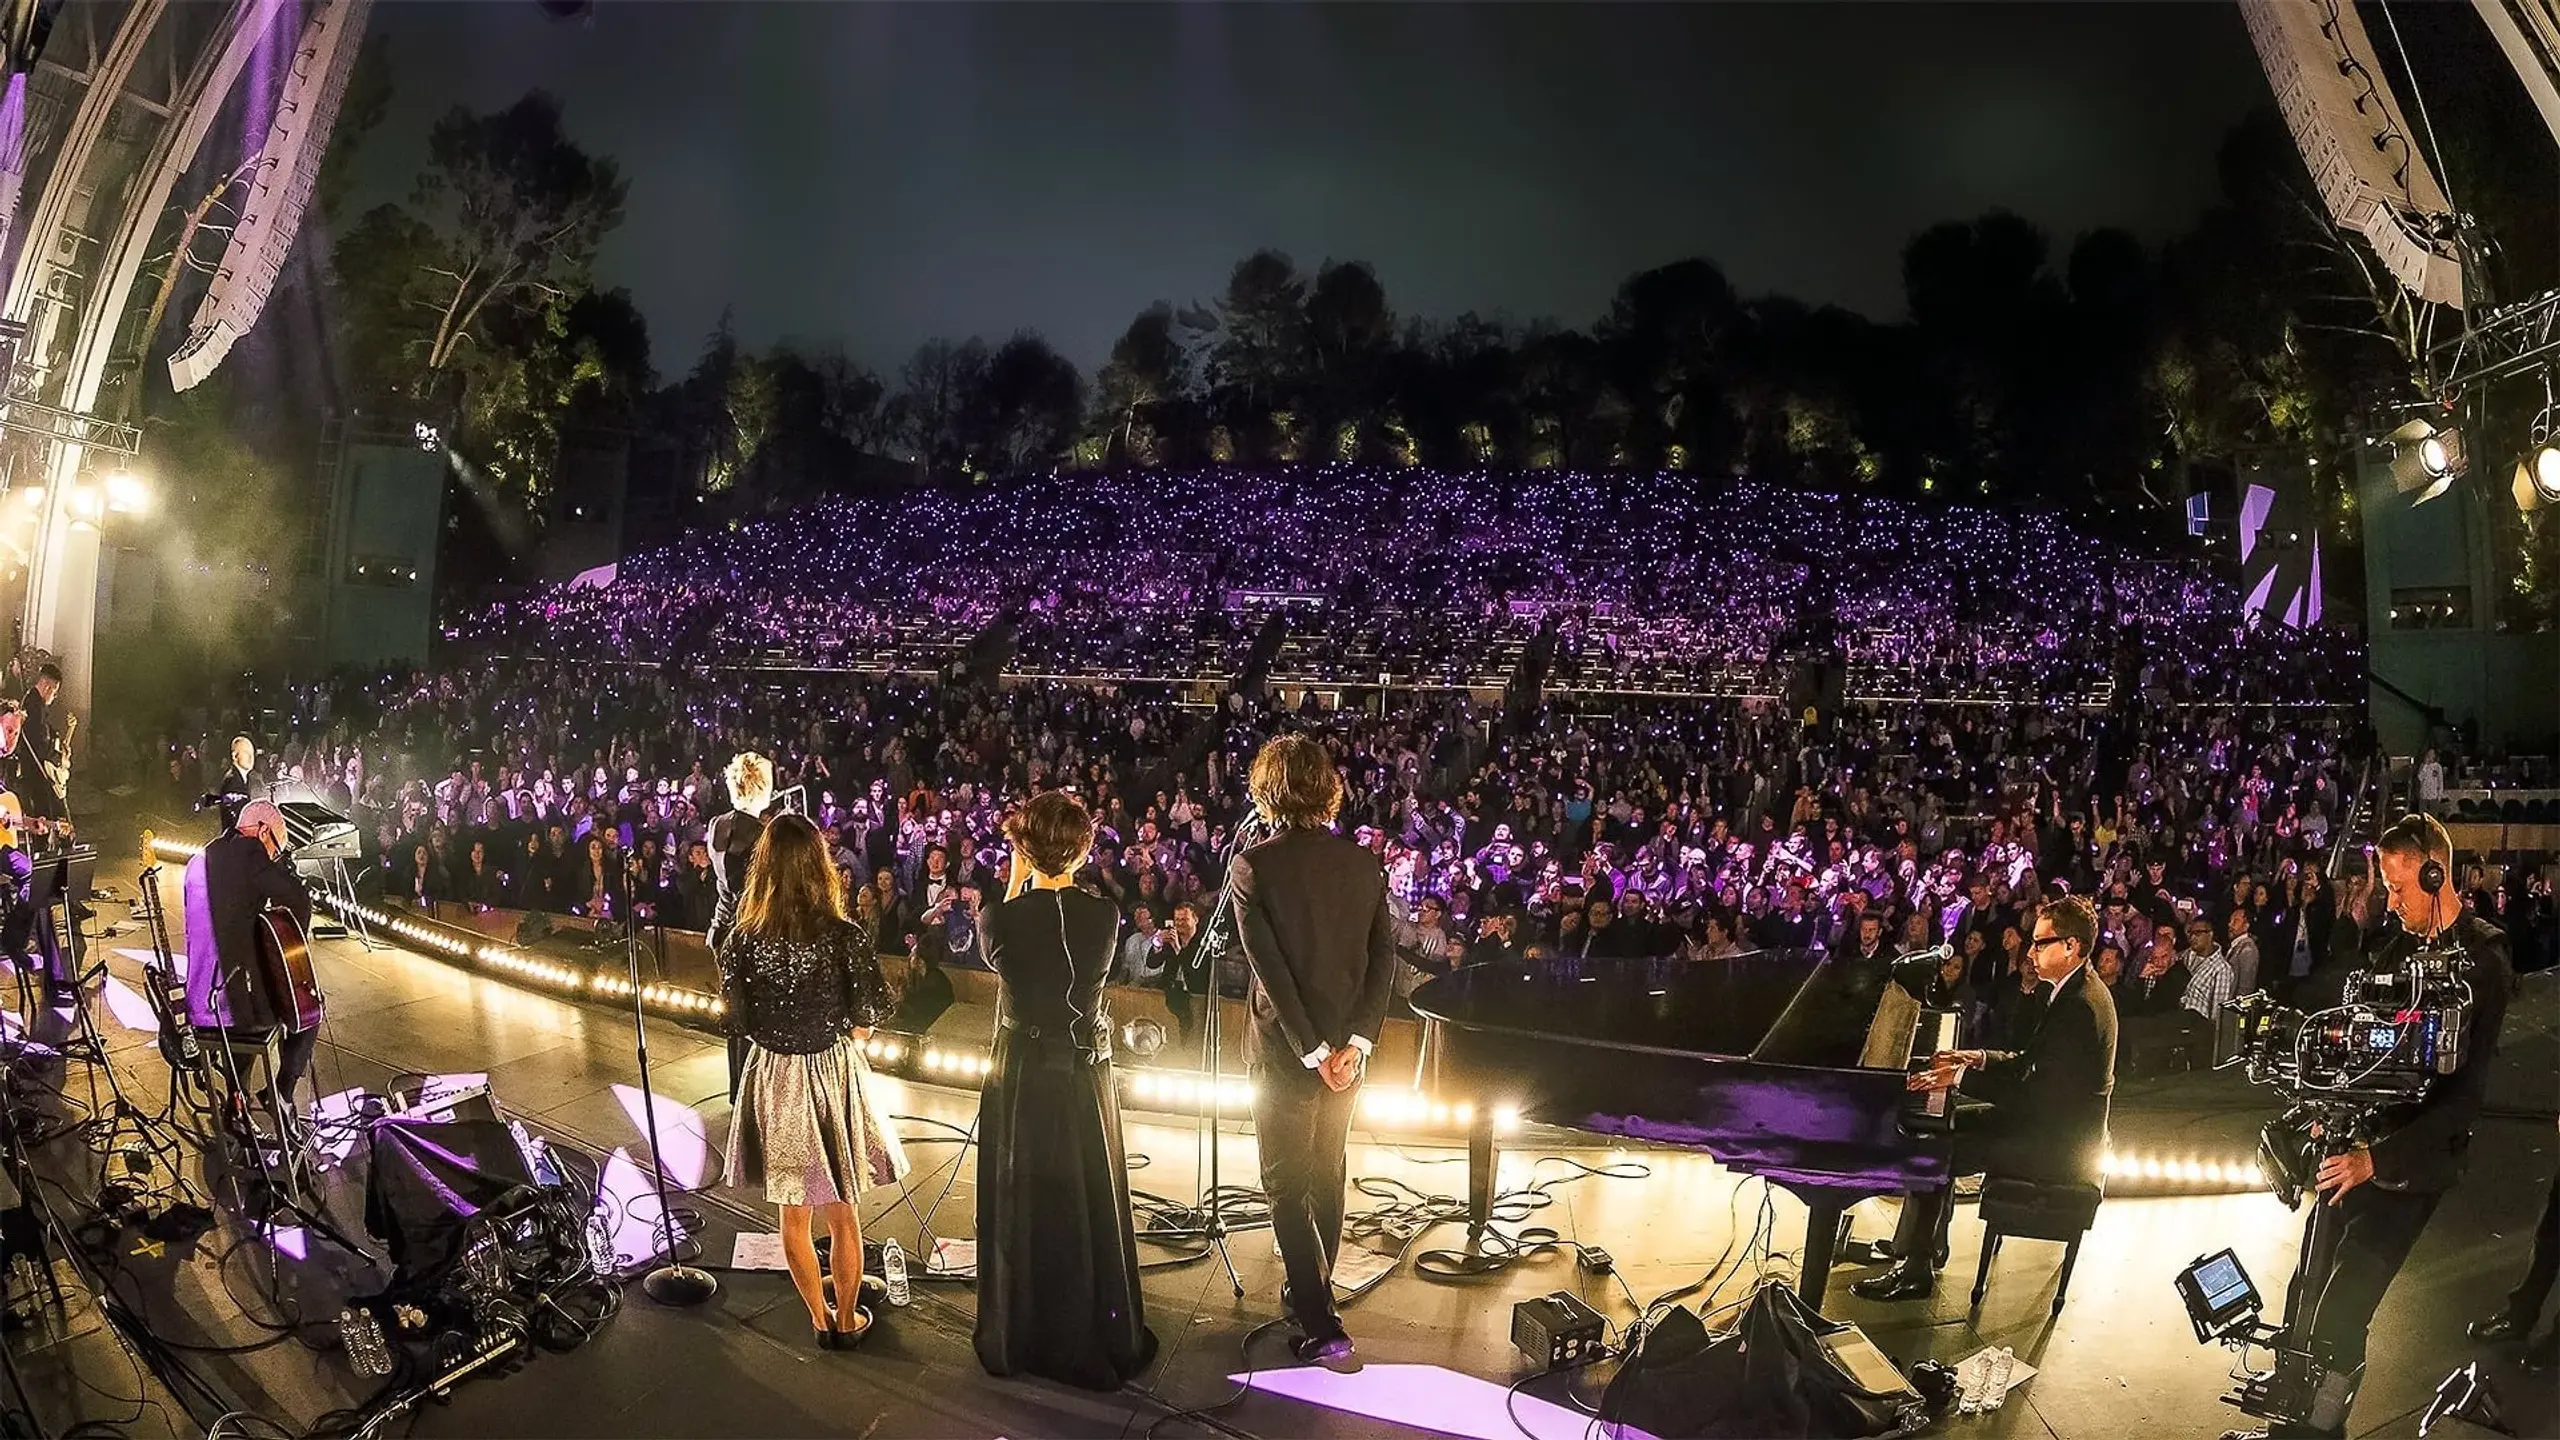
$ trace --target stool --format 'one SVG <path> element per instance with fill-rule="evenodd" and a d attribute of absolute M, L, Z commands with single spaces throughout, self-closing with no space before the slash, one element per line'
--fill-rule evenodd
<path fill-rule="evenodd" d="M 2064 1244 L 2066 1248 L 2050 1313 L 2058 1315 L 2063 1307 L 2079 1249 L 2103 1196 L 2102 1185 L 2070 1181 L 2044 1181 L 1995 1176 L 1987 1178 L 1978 1204 L 1985 1231 L 1976 1281 L 1971 1294 L 1971 1309 L 1978 1311 L 1986 1292 L 1991 1268 L 2004 1238 L 2034 1239 Z"/>

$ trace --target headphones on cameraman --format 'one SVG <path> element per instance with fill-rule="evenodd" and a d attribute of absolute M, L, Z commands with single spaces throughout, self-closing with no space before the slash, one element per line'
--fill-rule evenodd
<path fill-rule="evenodd" d="M 2421 865 L 2418 876 L 2422 889 L 2432 896 L 2441 890 L 2446 882 L 2446 872 L 2443 864 L 2429 856 Z"/>

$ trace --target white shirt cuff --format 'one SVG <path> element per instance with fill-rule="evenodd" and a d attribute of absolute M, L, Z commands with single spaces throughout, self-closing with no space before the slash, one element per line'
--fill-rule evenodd
<path fill-rule="evenodd" d="M 1320 1067 L 1333 1051 L 1329 1044 L 1321 1044 L 1301 1058 L 1306 1068 L 1313 1069 Z"/>
<path fill-rule="evenodd" d="M 1354 1035 L 1348 1039 L 1349 1045 L 1359 1051 L 1364 1062 L 1373 1051 L 1373 1043 L 1369 1037 Z"/>

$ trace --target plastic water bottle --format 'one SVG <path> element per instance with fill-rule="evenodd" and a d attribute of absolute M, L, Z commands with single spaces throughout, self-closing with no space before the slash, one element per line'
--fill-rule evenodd
<path fill-rule="evenodd" d="M 1985 1349 L 1968 1361 L 1962 1369 L 1965 1375 L 1958 1413 L 1968 1415 L 1977 1413 L 1982 1409 L 1992 1368 L 1993 1352 Z"/>
<path fill-rule="evenodd" d="M 906 1260 L 902 1246 L 894 1238 L 884 1239 L 882 1246 L 881 1266 L 888 1304 L 895 1308 L 906 1308 L 911 1302 L 911 1291 Z"/>
<path fill-rule="evenodd" d="M 1988 1374 L 1980 1409 L 1985 1413 L 2002 1409 L 2010 1383 L 2015 1363 L 2014 1351 L 2004 1346 L 1989 1357 Z"/>

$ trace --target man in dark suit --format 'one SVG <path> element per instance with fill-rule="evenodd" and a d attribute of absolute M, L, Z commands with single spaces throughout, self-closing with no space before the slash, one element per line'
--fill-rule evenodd
<path fill-rule="evenodd" d="M 40 764 L 58 771 L 67 763 L 70 726 L 62 713 L 54 707 L 64 682 L 58 665 L 48 662 L 41 666 L 22 703 L 26 718 L 23 730 L 23 742 L 33 758 Z"/>
<path fill-rule="evenodd" d="M 706 940 L 718 961 L 719 952 L 734 925 L 749 863 L 764 831 L 767 812 L 773 803 L 771 763 L 752 750 L 733 757 L 723 774 L 735 808 L 713 819 L 708 831 L 709 855 L 715 892 Z M 749 1045 L 744 1032 L 732 1030 L 727 1040 L 731 1099 L 735 1101 Z"/>
<path fill-rule="evenodd" d="M 2118 1029 L 2112 997 L 2088 970 L 2096 945 L 2097 917 L 2085 897 L 2068 896 L 2038 907 L 2029 951 L 2039 978 L 2051 989 L 2042 1021 L 2023 1051 L 1942 1051 L 1909 1082 L 1914 1090 L 1944 1090 L 1976 1071 L 1975 1092 L 1995 1102 L 1989 1110 L 1959 1112 L 1949 1187 L 1907 1194 L 1895 1243 L 1896 1265 L 1887 1273 L 1851 1287 L 1863 1299 L 1886 1301 L 1926 1297 L 1933 1288 L 1954 1176 L 1982 1172 L 2049 1180 L 2096 1179 L 2105 1147 Z"/>
<path fill-rule="evenodd" d="M 1397 966 L 1384 870 L 1374 854 L 1329 830 L 1342 802 L 1342 781 L 1323 745 L 1305 735 L 1285 735 L 1266 744 L 1253 762 L 1248 784 L 1257 814 L 1275 833 L 1239 854 L 1229 867 L 1228 890 L 1252 981 L 1254 1112 L 1262 1177 L 1287 1275 L 1284 1302 L 1302 1333 L 1292 1344 L 1298 1359 L 1340 1369 L 1357 1363 L 1333 1301 L 1332 1278 L 1343 1218 L 1347 1133 L 1364 1064 L 1386 1016 Z"/>
<path fill-rule="evenodd" d="M 210 843 L 186 868 L 184 883 L 187 1006 L 192 1024 L 199 1030 L 262 1031 L 277 1024 L 280 1012 L 258 971 L 256 927 L 261 913 L 271 903 L 285 906 L 308 932 L 311 910 L 309 892 L 282 857 L 286 822 L 274 803 L 257 800 L 245 807 L 235 827 Z M 318 1035 L 315 1028 L 281 1038 L 276 1082 L 287 1104 L 310 1066 Z"/>

